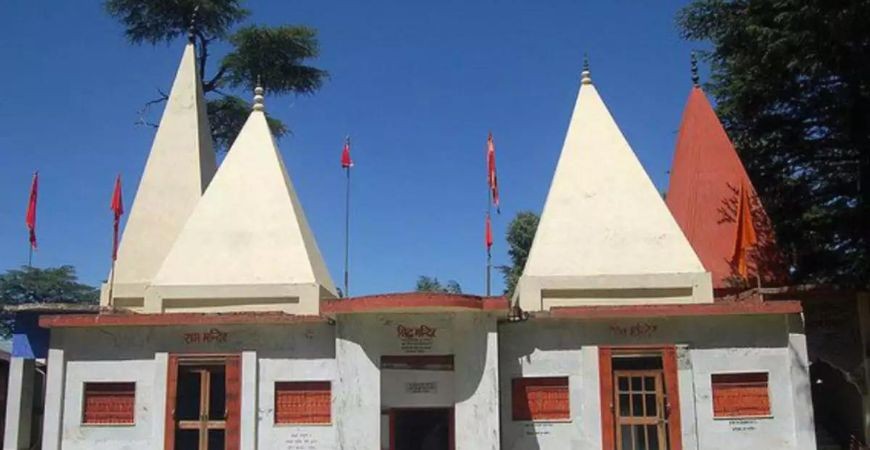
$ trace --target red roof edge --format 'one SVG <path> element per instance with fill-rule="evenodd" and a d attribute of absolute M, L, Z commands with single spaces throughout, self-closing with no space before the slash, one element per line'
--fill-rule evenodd
<path fill-rule="evenodd" d="M 386 294 L 321 301 L 321 313 L 329 315 L 340 314 L 381 312 L 401 310 L 424 310 L 440 309 L 449 310 L 462 309 L 467 310 L 507 312 L 509 308 L 509 301 L 504 297 L 488 297 L 458 294 L 419 292 L 406 293 Z"/>
<path fill-rule="evenodd" d="M 243 312 L 239 313 L 159 313 L 149 314 L 127 313 L 73 314 L 44 315 L 39 318 L 39 325 L 43 328 L 113 327 L 118 326 L 171 326 L 194 325 L 242 325 L 255 324 L 259 325 L 319 322 L 326 322 L 328 319 L 318 315 L 296 315 L 279 312 Z"/>
<path fill-rule="evenodd" d="M 798 314 L 802 312 L 801 302 L 794 300 L 779 300 L 768 302 L 742 301 L 728 301 L 700 304 L 654 305 L 606 305 L 567 307 L 556 307 L 551 309 L 548 317 L 555 318 L 600 319 L 639 318 L 713 316 Z"/>

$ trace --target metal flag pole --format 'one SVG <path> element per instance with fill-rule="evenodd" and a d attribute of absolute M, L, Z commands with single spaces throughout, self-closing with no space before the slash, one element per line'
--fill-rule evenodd
<path fill-rule="evenodd" d="M 487 251 L 486 274 L 486 296 L 491 296 L 491 272 L 492 264 L 491 251 L 491 247 L 487 245 Z M 488 211 L 488 218 L 490 217 Z"/>
<path fill-rule="evenodd" d="M 113 288 L 114 288 L 115 271 L 116 261 L 114 257 L 113 257 L 111 265 L 110 279 L 109 282 L 108 299 L 107 306 L 112 309 L 114 302 L 113 294 L 114 294 Z"/>
<path fill-rule="evenodd" d="M 352 165 L 348 165 L 346 168 L 346 206 L 345 229 L 344 269 L 344 297 L 349 297 L 349 229 L 350 207 L 350 202 L 351 170 Z M 346 139 L 346 146 L 350 145 L 349 135 Z"/>
<path fill-rule="evenodd" d="M 486 296 L 491 296 L 491 270 L 492 266 L 491 247 L 488 242 L 486 242 L 487 253 L 485 283 L 485 290 Z M 491 233 L 491 220 L 492 198 L 492 188 L 488 180 L 487 187 L 487 212 L 486 214 L 487 224 L 489 228 L 488 232 Z"/>

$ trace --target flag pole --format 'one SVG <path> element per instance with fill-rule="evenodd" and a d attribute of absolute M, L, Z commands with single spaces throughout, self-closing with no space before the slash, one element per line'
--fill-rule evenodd
<path fill-rule="evenodd" d="M 114 286 L 115 272 L 116 261 L 114 257 L 113 257 L 111 265 L 111 269 L 109 285 L 108 296 L 107 307 L 112 308 L 114 303 L 113 298 L 113 294 L 114 294 L 113 290 Z"/>
<path fill-rule="evenodd" d="M 32 243 L 29 243 L 28 246 L 29 251 L 28 254 L 28 268 L 32 268 L 33 244 L 32 246 Z"/>
<path fill-rule="evenodd" d="M 491 246 L 487 244 L 486 277 L 485 288 L 486 296 L 491 296 L 491 270 L 492 266 L 491 251 Z M 492 190 L 488 188 L 487 217 L 488 223 L 491 228 L 491 217 L 492 195 Z"/>
<path fill-rule="evenodd" d="M 350 206 L 351 165 L 346 166 L 346 200 L 345 235 L 344 264 L 344 297 L 349 297 L 349 228 Z M 350 141 L 350 140 L 349 136 L 346 139 L 348 146 Z"/>

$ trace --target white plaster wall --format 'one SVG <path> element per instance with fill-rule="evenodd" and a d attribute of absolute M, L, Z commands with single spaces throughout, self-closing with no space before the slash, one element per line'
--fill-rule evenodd
<path fill-rule="evenodd" d="M 274 400 L 274 380 L 333 380 L 335 376 L 335 328 L 325 323 L 280 326 L 227 326 L 145 327 L 66 329 L 53 330 L 51 355 L 59 356 L 64 363 L 54 369 L 64 394 L 53 394 L 46 400 L 48 433 L 44 448 L 71 450 L 146 449 L 163 448 L 168 354 L 225 353 L 242 353 L 241 419 L 241 449 L 248 450 L 258 449 L 298 449 L 291 428 L 273 426 L 271 411 Z M 136 381 L 136 412 L 134 426 L 83 426 L 81 422 L 82 388 L 85 381 Z M 186 344 L 183 335 L 190 332 L 206 332 L 215 327 L 228 334 L 226 342 Z M 305 449 L 336 449 L 333 427 L 317 427 L 313 436 L 318 446 L 307 445 L 313 441 L 308 438 Z M 51 434 L 53 420 L 60 420 L 59 433 Z M 61 445 L 52 445 L 56 434 Z"/>
<path fill-rule="evenodd" d="M 155 362 L 151 360 L 127 360 L 120 363 L 115 361 L 86 361 L 76 360 L 67 362 L 65 389 L 66 400 L 64 404 L 62 427 L 63 444 L 62 448 L 66 450 L 113 450 L 122 449 L 129 450 L 140 449 L 144 450 L 153 448 L 152 432 L 154 417 L 151 413 L 155 400 L 153 369 Z M 134 426 L 113 425 L 82 425 L 83 382 L 134 382 L 136 387 Z"/>
<path fill-rule="evenodd" d="M 501 385 L 502 449 L 602 448 L 601 417 L 598 371 L 598 346 L 678 344 L 677 358 L 683 449 L 815 449 L 812 440 L 812 418 L 801 412 L 811 408 L 806 385 L 806 359 L 801 357 L 801 334 L 793 331 L 791 337 L 784 316 L 727 317 L 650 319 L 623 319 L 592 321 L 552 320 L 499 325 Z M 713 419 L 710 380 L 711 372 L 768 371 L 772 417 L 740 423 Z M 560 423 L 513 422 L 511 415 L 511 379 L 520 376 L 569 376 L 571 421 Z"/>
<path fill-rule="evenodd" d="M 552 349 L 531 349 L 531 353 L 523 350 L 532 337 L 515 326 L 501 325 L 500 379 L 502 431 L 501 448 L 505 450 L 519 449 L 600 448 L 600 437 L 589 431 L 601 428 L 600 424 L 582 420 L 586 407 L 591 399 L 596 410 L 599 402 L 588 394 L 599 391 L 583 384 L 594 383 L 598 387 L 597 352 L 570 344 L 570 333 L 562 337 L 547 334 L 546 338 L 560 340 L 568 338 Z M 514 377 L 568 376 L 571 420 L 546 422 L 514 421 L 512 417 L 511 388 Z M 584 364 L 589 359 L 594 359 L 595 364 Z"/>
<path fill-rule="evenodd" d="M 456 394 L 455 403 L 455 444 L 457 450 L 475 450 L 498 449 L 499 445 L 498 346 L 497 323 L 491 316 L 475 314 L 456 315 L 453 332 L 457 343 L 454 349 Z"/>
<path fill-rule="evenodd" d="M 346 450 L 375 450 L 387 443 L 388 424 L 381 414 L 383 408 L 408 404 L 416 406 L 454 406 L 456 449 L 498 449 L 498 386 L 497 349 L 498 341 L 495 317 L 486 314 L 474 313 L 452 313 L 447 314 L 397 314 L 340 316 L 337 321 L 336 360 L 338 368 L 338 386 L 334 387 L 338 425 L 337 431 L 339 448 Z M 452 376 L 453 398 L 448 404 L 440 394 L 430 397 L 418 394 L 402 395 L 392 387 L 387 391 L 381 377 L 380 362 L 381 355 L 400 355 L 405 354 L 454 355 L 455 371 L 435 375 L 428 370 L 412 375 L 402 374 L 403 370 L 388 370 L 385 376 L 389 380 L 404 376 L 438 379 L 446 383 L 445 377 Z M 436 336 L 422 353 L 406 353 L 397 334 L 398 325 L 414 328 L 423 325 L 436 329 Z"/>
<path fill-rule="evenodd" d="M 787 348 L 731 348 L 727 349 L 694 349 L 690 351 L 693 368 L 699 447 L 712 450 L 725 449 L 768 448 L 796 448 L 793 408 L 788 353 Z M 744 420 L 713 419 L 711 384 L 711 373 L 748 372 L 769 372 L 769 397 L 772 417 Z"/>
<path fill-rule="evenodd" d="M 336 367 L 335 360 L 331 358 L 289 359 L 291 355 L 280 357 L 259 358 L 259 403 L 257 418 L 259 448 L 265 450 L 315 450 L 336 448 L 335 424 L 336 420 Z M 333 394 L 332 425 L 287 425 L 274 423 L 275 383 L 283 381 L 331 381 Z"/>

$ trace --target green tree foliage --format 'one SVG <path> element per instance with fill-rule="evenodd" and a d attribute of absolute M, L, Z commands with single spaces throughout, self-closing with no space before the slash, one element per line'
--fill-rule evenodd
<path fill-rule="evenodd" d="M 462 293 L 462 289 L 459 283 L 453 280 L 449 280 L 446 284 L 443 284 L 435 277 L 424 276 L 420 275 L 417 281 L 415 290 L 418 292 L 432 292 L 441 293 L 460 294 Z"/>
<path fill-rule="evenodd" d="M 680 12 L 677 20 L 686 39 L 710 42 L 711 50 L 703 55 L 711 65 L 712 77 L 707 87 L 717 101 L 717 110 L 731 136 L 775 225 L 779 243 L 791 256 L 795 281 L 837 283 L 867 287 L 870 268 L 870 85 L 870 0 L 837 1 L 821 0 L 695 0 Z"/>
<path fill-rule="evenodd" d="M 239 0 L 105 0 L 106 11 L 124 26 L 126 36 L 132 44 L 155 44 L 171 41 L 188 35 L 192 22 L 203 89 L 207 96 L 207 106 L 216 150 L 226 150 L 240 130 L 250 111 L 249 98 L 259 76 L 268 93 L 280 95 L 313 93 L 320 87 L 327 76 L 327 72 L 305 64 L 320 54 L 315 30 L 302 26 L 286 26 L 268 27 L 251 25 L 233 29 L 250 15 Z M 211 45 L 220 41 L 228 43 L 231 49 L 221 60 L 213 75 L 207 76 Z M 269 123 L 273 133 L 280 138 L 288 131 L 285 125 L 275 118 L 269 117 Z M 229 91 L 244 92 L 244 98 Z"/>
<path fill-rule="evenodd" d="M 508 297 L 512 296 L 527 260 L 538 225 L 539 221 L 539 216 L 533 212 L 527 211 L 519 212 L 509 224 L 506 239 L 508 246 L 508 251 L 511 261 L 511 265 L 500 267 L 503 275 L 505 287 L 505 293 Z"/>
<path fill-rule="evenodd" d="M 25 267 L 10 270 L 0 276 L 0 302 L 3 306 L 30 303 L 97 303 L 99 296 L 98 290 L 90 286 L 78 282 L 74 267 L 67 265 L 57 267 L 40 269 L 42 268 Z M 0 335 L 8 335 L 11 330 L 10 326 L 11 316 L 3 313 L 0 317 Z"/>

